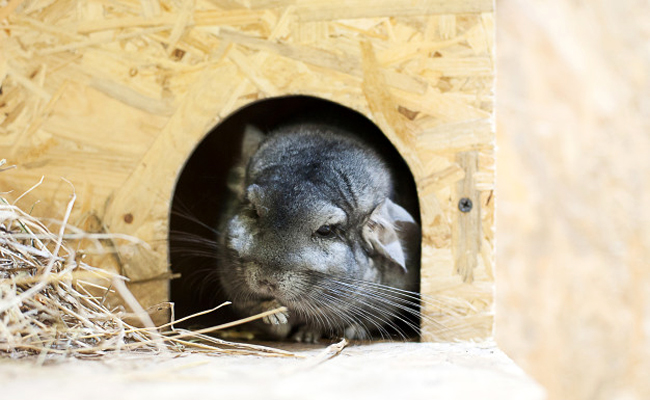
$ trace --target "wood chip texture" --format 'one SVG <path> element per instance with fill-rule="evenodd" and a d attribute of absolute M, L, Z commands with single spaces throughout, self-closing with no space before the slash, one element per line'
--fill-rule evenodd
<path fill-rule="evenodd" d="M 196 145 L 210 129 L 237 109 L 259 99 L 294 94 L 310 95 L 330 100 L 359 111 L 377 124 L 401 153 L 412 170 L 419 190 L 423 236 L 422 290 L 427 301 L 424 310 L 436 323 L 424 322 L 423 337 L 427 340 L 456 340 L 484 338 L 492 335 L 494 206 L 493 47 L 493 3 L 485 0 L 422 0 L 407 2 L 394 0 L 368 1 L 272 0 L 194 0 L 106 1 L 39 0 L 23 2 L 13 1 L 0 10 L 0 154 L 18 168 L 0 175 L 0 191 L 24 192 L 46 174 L 46 178 L 37 191 L 20 199 L 23 207 L 34 205 L 34 215 L 60 219 L 71 190 L 61 177 L 73 183 L 78 199 L 70 222 L 86 230 L 134 235 L 150 246 L 121 246 L 116 254 L 92 262 L 131 278 L 130 288 L 144 307 L 168 300 L 167 232 L 170 201 L 178 173 Z M 470 197 L 475 205 L 468 215 L 459 214 L 459 197 Z"/>

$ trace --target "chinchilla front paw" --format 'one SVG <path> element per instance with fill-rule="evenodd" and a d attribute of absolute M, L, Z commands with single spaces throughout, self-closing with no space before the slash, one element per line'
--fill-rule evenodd
<path fill-rule="evenodd" d="M 322 332 L 318 329 L 312 327 L 302 326 L 298 330 L 292 337 L 293 341 L 297 342 L 308 343 L 318 343 L 322 336 Z"/>
<path fill-rule="evenodd" d="M 284 311 L 263 317 L 262 319 L 264 323 L 272 325 L 280 325 L 287 324 L 288 322 L 289 315 L 288 311 Z M 284 306 L 279 301 L 274 299 L 260 303 L 260 308 L 261 312 L 270 311 Z"/>

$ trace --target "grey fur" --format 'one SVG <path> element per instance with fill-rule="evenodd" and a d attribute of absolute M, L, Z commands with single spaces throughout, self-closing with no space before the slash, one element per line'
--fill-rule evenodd
<path fill-rule="evenodd" d="M 281 338 L 293 333 L 296 340 L 314 341 L 323 336 L 347 336 L 352 339 L 362 339 L 387 330 L 407 302 L 414 311 L 415 297 L 402 294 L 416 290 L 419 276 L 417 257 L 420 237 L 419 228 L 409 213 L 397 204 L 391 172 L 377 154 L 350 135 L 320 126 L 302 124 L 281 128 L 266 137 L 251 127 L 245 132 L 241 165 L 233 169 L 229 184 L 234 199 L 220 222 L 220 261 L 219 274 L 222 285 L 242 315 L 249 315 L 283 305 L 289 309 L 287 314 L 269 317 L 264 320 L 267 331 Z M 326 226 L 336 227 L 329 233 Z"/>

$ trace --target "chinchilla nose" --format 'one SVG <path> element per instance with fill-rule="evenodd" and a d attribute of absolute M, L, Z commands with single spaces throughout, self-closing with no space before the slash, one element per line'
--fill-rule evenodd
<path fill-rule="evenodd" d="M 263 278 L 258 280 L 257 282 L 261 289 L 262 288 L 271 292 L 277 291 L 278 287 L 278 283 L 274 280 L 269 278 Z"/>

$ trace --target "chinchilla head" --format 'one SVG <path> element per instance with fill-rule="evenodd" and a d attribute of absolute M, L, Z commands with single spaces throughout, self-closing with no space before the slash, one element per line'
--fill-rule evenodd
<path fill-rule="evenodd" d="M 227 217 L 224 241 L 227 262 L 221 269 L 222 278 L 233 299 L 277 300 L 308 323 L 340 321 L 344 313 L 358 297 L 353 282 L 367 282 L 403 286 L 408 272 L 408 256 L 403 245 L 405 232 L 417 225 L 407 211 L 390 200 L 393 190 L 390 173 L 378 156 L 355 139 L 320 128 L 302 126 L 274 132 L 266 138 L 252 130 L 247 131 L 244 143 L 244 154 L 250 155 L 241 187 L 239 203 Z"/>

